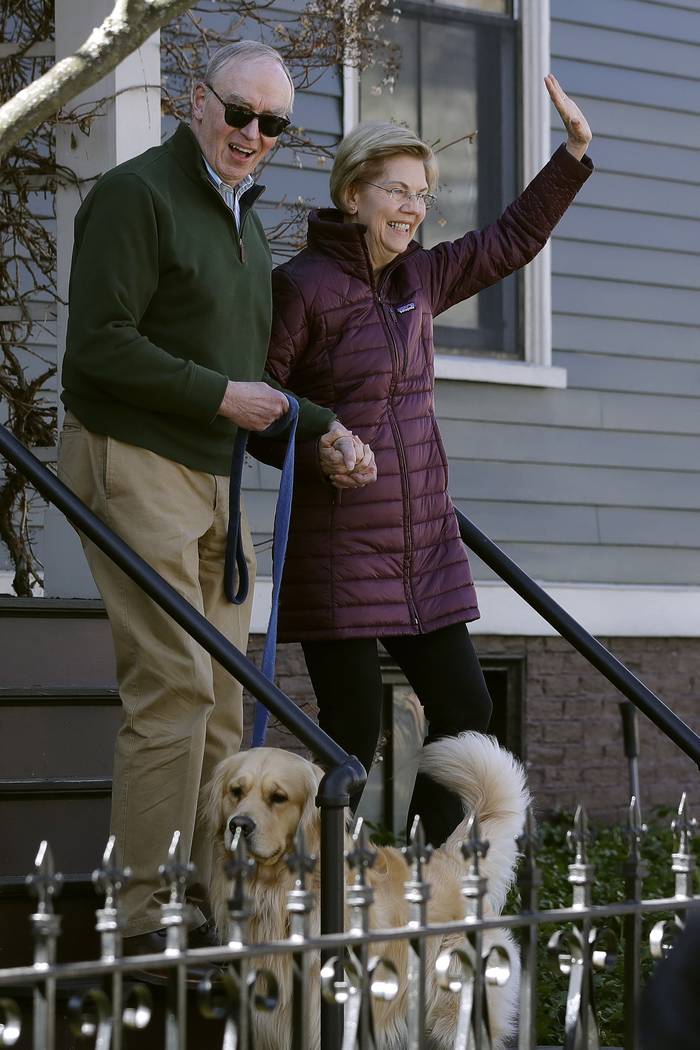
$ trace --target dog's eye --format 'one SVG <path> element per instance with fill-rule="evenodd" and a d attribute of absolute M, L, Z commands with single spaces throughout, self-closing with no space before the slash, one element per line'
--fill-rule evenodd
<path fill-rule="evenodd" d="M 270 801 L 274 804 L 281 804 L 287 801 L 287 796 L 280 792 L 275 792 L 271 797 Z"/>
<path fill-rule="evenodd" d="M 229 792 L 232 797 L 237 800 L 241 798 L 243 793 L 241 786 L 232 786 L 229 788 Z"/>

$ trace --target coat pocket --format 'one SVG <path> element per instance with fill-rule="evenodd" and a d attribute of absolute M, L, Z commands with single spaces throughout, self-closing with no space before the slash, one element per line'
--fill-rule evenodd
<path fill-rule="evenodd" d="M 432 415 L 431 420 L 435 443 L 437 447 L 444 473 L 444 483 L 445 491 L 447 491 L 449 483 L 449 468 L 446 454 L 436 419 Z"/>

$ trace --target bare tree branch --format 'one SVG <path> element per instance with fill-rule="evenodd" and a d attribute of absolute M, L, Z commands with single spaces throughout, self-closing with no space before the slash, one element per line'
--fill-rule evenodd
<path fill-rule="evenodd" d="M 40 123 L 54 115 L 66 102 L 101 79 L 165 23 L 192 6 L 192 0 L 116 0 L 112 13 L 88 37 L 75 54 L 59 61 L 44 75 L 22 90 L 0 108 L 0 160 L 27 133 Z"/>

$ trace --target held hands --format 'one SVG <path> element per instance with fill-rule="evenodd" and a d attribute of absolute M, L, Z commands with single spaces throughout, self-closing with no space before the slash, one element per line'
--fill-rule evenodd
<path fill-rule="evenodd" d="M 287 412 L 289 408 L 289 402 L 284 394 L 263 382 L 239 382 L 229 381 L 221 404 L 217 414 L 226 417 L 243 429 L 258 432 L 263 431 Z"/>
<path fill-rule="evenodd" d="M 330 426 L 327 432 L 320 438 L 318 448 L 320 469 L 336 488 L 343 489 L 352 489 L 359 488 L 376 480 L 377 476 L 376 464 L 372 450 L 355 435 L 336 420 Z"/>
<path fill-rule="evenodd" d="M 592 134 L 589 124 L 579 107 L 568 97 L 552 74 L 548 74 L 544 79 L 546 87 L 552 101 L 560 116 L 568 134 L 566 150 L 580 161 L 583 157 L 592 138 Z"/>

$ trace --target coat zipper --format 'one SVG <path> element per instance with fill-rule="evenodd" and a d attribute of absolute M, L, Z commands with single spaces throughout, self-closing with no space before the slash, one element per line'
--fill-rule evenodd
<path fill-rule="evenodd" d="M 405 586 L 410 613 L 414 626 L 421 627 L 411 584 L 412 544 L 412 528 L 409 483 L 406 457 L 399 426 L 393 411 L 392 400 L 399 373 L 405 373 L 407 363 L 405 350 L 403 356 L 403 367 L 402 369 L 393 327 L 398 327 L 398 321 L 390 304 L 385 304 L 381 297 L 381 289 L 387 273 L 384 274 L 380 285 L 376 290 L 376 296 L 386 321 L 386 313 L 388 308 L 393 325 L 386 324 L 397 372 L 393 377 L 389 395 L 388 412 L 401 465 L 401 474 L 404 491 L 404 540 L 406 553 L 404 567 Z"/>
<path fill-rule="evenodd" d="M 381 297 L 379 290 L 376 293 L 376 299 L 385 322 L 387 333 L 389 337 L 390 348 L 395 366 L 396 370 L 392 378 L 391 388 L 393 392 L 398 376 L 401 371 L 401 364 L 398 346 L 396 340 L 392 327 L 387 320 L 387 314 L 388 306 Z M 395 325 L 395 320 L 392 316 L 392 321 Z"/>
<path fill-rule="evenodd" d="M 380 312 L 383 317 L 389 339 L 392 358 L 395 363 L 395 368 L 389 393 L 388 414 L 401 464 L 401 470 L 404 504 L 404 540 L 406 552 L 404 567 L 405 588 L 409 610 L 414 626 L 420 628 L 420 621 L 412 590 L 410 571 L 412 559 L 412 538 L 410 496 L 408 485 L 408 473 L 405 452 L 398 424 L 395 417 L 391 403 L 399 373 L 405 371 L 407 363 L 404 356 L 404 367 L 401 371 L 399 353 L 393 329 L 393 325 L 398 327 L 398 321 L 391 311 L 392 326 L 387 322 L 386 315 L 387 308 L 392 311 L 390 304 L 386 304 L 381 296 L 381 290 L 394 266 L 390 265 L 383 273 L 379 285 L 375 284 L 368 252 L 363 237 L 363 243 L 369 271 L 371 288 L 380 307 Z"/>
<path fill-rule="evenodd" d="M 382 290 L 391 272 L 395 267 L 391 265 L 383 271 L 379 284 L 376 286 L 376 298 L 381 306 L 384 317 L 388 312 L 391 324 L 398 334 L 399 327 L 399 321 L 394 308 L 392 304 L 386 302 L 382 297 Z M 394 346 L 397 368 L 401 374 L 405 374 L 407 369 L 407 347 L 402 343 L 400 355 L 394 334 L 390 329 L 390 337 Z"/>
<path fill-rule="evenodd" d="M 248 216 L 248 210 L 241 217 L 240 229 L 236 222 L 235 216 L 232 214 L 231 216 L 236 233 L 239 249 L 240 262 L 244 265 L 246 264 L 246 256 L 245 247 L 243 239 L 243 232 Z"/>
<path fill-rule="evenodd" d="M 405 485 L 404 504 L 404 540 L 406 552 L 404 566 L 405 587 L 410 611 L 414 626 L 421 627 L 412 590 L 411 579 L 412 547 L 412 536 L 410 502 L 410 493 L 408 487 L 408 473 L 405 452 L 398 424 L 393 411 L 391 402 L 388 407 L 388 412 L 401 465 L 401 475 Z"/>

